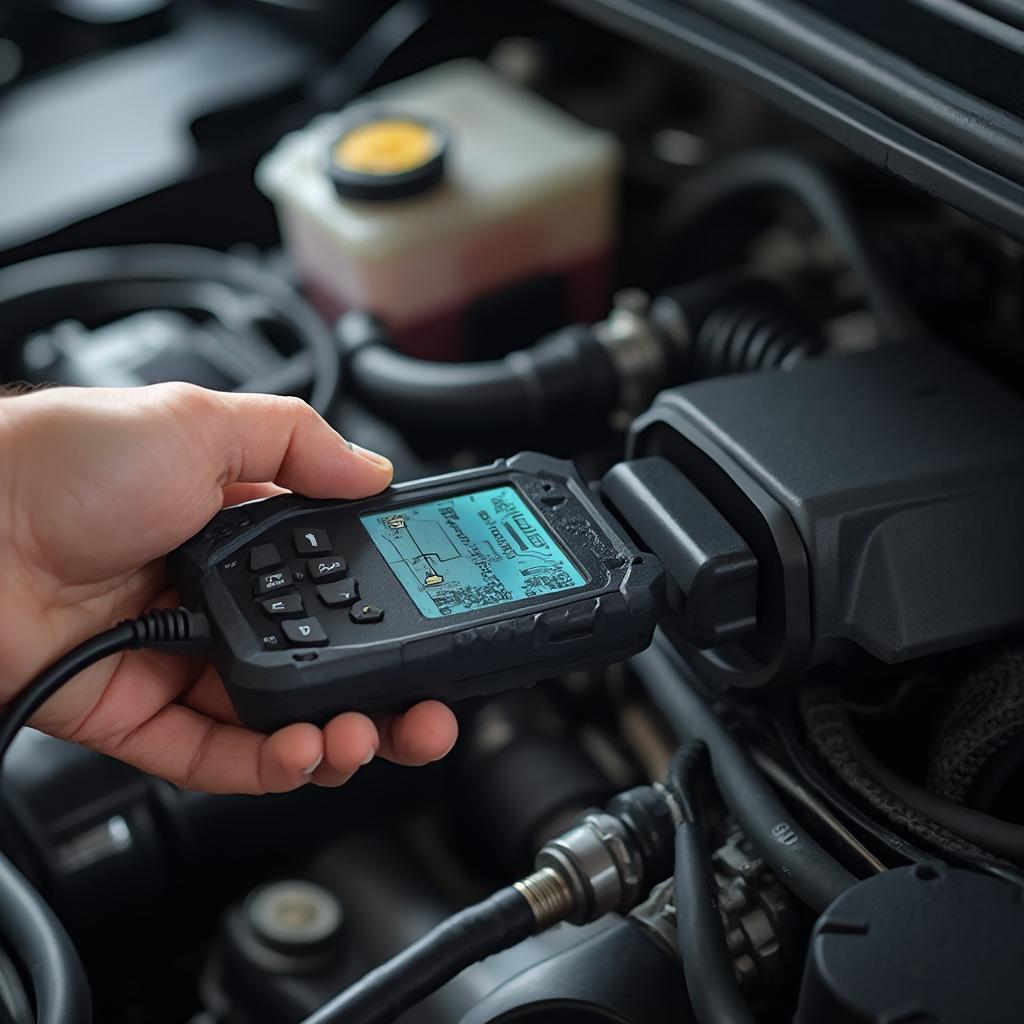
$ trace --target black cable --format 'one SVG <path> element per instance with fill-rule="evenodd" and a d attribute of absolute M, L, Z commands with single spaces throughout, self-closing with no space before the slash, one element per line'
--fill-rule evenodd
<path fill-rule="evenodd" d="M 1020 0 L 974 0 L 974 6 L 987 12 L 992 16 L 1000 18 L 1011 25 L 1024 29 L 1024 7 L 1020 4 Z"/>
<path fill-rule="evenodd" d="M 650 696 L 681 740 L 701 739 L 710 750 L 713 775 L 724 801 L 748 838 L 782 882 L 813 909 L 820 912 L 838 895 L 857 881 L 854 875 L 833 858 L 805 831 L 795 826 L 778 797 L 742 748 L 692 687 L 688 669 L 675 654 L 664 650 L 664 641 L 660 638 L 649 650 L 631 659 L 631 664 Z"/>
<path fill-rule="evenodd" d="M 916 785 L 893 772 L 866 749 L 862 747 L 862 763 L 868 773 L 905 803 L 949 830 L 991 853 L 1019 862 L 1024 862 L 1024 827 L 963 805 L 956 803 Z"/>
<path fill-rule="evenodd" d="M 679 801 L 683 818 L 675 830 L 674 902 L 678 943 L 692 1009 L 698 1024 L 755 1024 L 739 989 L 719 910 L 719 894 L 695 791 L 696 782 L 707 764 L 707 748 L 701 740 L 685 744 L 673 759 L 668 774 L 671 789 Z"/>
<path fill-rule="evenodd" d="M 44 702 L 72 678 L 98 661 L 129 648 L 134 640 L 135 633 L 128 623 L 122 623 L 80 644 L 44 671 L 18 693 L 8 705 L 0 721 L 0 765 L 19 731 Z"/>
<path fill-rule="evenodd" d="M 857 805 L 853 803 L 826 778 L 811 761 L 789 722 L 781 722 L 772 716 L 770 720 L 772 730 L 790 764 L 798 774 L 836 813 L 881 844 L 897 857 L 910 863 L 919 863 L 934 859 L 932 855 L 921 849 L 874 817 L 867 814 Z"/>
<path fill-rule="evenodd" d="M 92 1020 L 91 1001 L 87 979 L 79 957 L 63 926 L 42 898 L 6 857 L 0 854 L 0 930 L 9 947 L 16 952 L 30 976 L 36 1007 L 37 1024 L 89 1024 Z"/>
<path fill-rule="evenodd" d="M 471 363 L 441 363 L 406 356 L 390 347 L 387 332 L 379 322 L 364 313 L 350 313 L 340 319 L 338 328 L 342 343 L 349 353 L 346 367 L 349 386 L 369 409 L 397 424 L 455 428 L 459 430 L 536 427 L 561 419 L 584 416 L 589 412 L 607 414 L 619 393 L 619 381 L 606 351 L 587 328 L 571 326 L 546 337 L 531 348 L 512 353 L 499 360 Z"/>
<path fill-rule="evenodd" d="M 198 247 L 179 245 L 134 245 L 79 250 L 43 256 L 0 269 L 0 338 L 6 346 L 22 342 L 29 335 L 68 318 L 88 320 L 153 308 L 183 309 L 209 312 L 229 329 L 244 332 L 262 320 L 284 330 L 297 346 L 296 359 L 305 359 L 303 379 L 283 377 L 291 388 L 310 388 L 309 403 L 323 415 L 328 414 L 340 386 L 340 357 L 332 334 L 313 309 L 286 280 L 241 257 Z M 256 380 L 241 384 L 242 391 L 262 383 Z M 282 357 L 281 372 L 294 360 Z"/>
<path fill-rule="evenodd" d="M 341 61 L 330 70 L 321 75 L 311 88 L 311 101 L 303 105 L 303 121 L 308 120 L 313 112 L 341 109 L 366 89 L 387 61 L 428 23 L 434 15 L 436 4 L 427 0 L 400 0 L 385 11 L 349 48 Z"/>
<path fill-rule="evenodd" d="M 135 620 L 127 620 L 81 643 L 47 668 L 28 684 L 10 701 L 0 720 L 0 765 L 19 731 L 44 702 L 75 676 L 100 660 L 125 650 L 148 647 L 181 653 L 190 652 L 202 646 L 210 634 L 206 616 L 183 609 L 158 609 L 146 613 Z"/>
<path fill-rule="evenodd" d="M 833 699 L 827 688 L 805 684 L 799 695 L 800 710 L 808 738 L 820 757 L 848 789 L 873 812 L 887 820 L 896 829 L 910 835 L 946 856 L 969 860 L 992 859 L 988 853 L 905 803 L 872 776 L 863 765 L 863 757 L 866 752 L 837 698 Z"/>
<path fill-rule="evenodd" d="M 870 871 L 881 874 L 887 867 L 847 828 L 817 794 L 808 789 L 805 785 L 763 750 L 755 747 L 750 751 L 753 761 L 772 783 L 810 814 L 823 826 L 829 829 L 834 837 L 859 858 Z"/>
<path fill-rule="evenodd" d="M 899 776 L 875 757 L 856 733 L 847 716 L 836 687 L 823 687 L 819 692 L 821 696 L 819 706 L 827 704 L 835 715 L 840 716 L 850 731 L 847 742 L 864 771 L 905 805 L 985 851 L 1016 861 L 1024 861 L 1024 827 L 1014 824 L 962 805 L 930 792 Z"/>
<path fill-rule="evenodd" d="M 390 5 L 355 38 L 349 38 L 344 53 L 337 59 L 314 61 L 303 85 L 301 98 L 267 118 L 265 96 L 241 98 L 197 119 L 191 126 L 192 133 L 217 145 L 223 140 L 219 125 L 226 119 L 232 124 L 236 118 L 255 126 L 249 136 L 249 150 L 255 155 L 261 154 L 287 134 L 306 126 L 318 113 L 339 111 L 371 85 L 388 62 L 431 21 L 437 5 L 431 0 L 399 0 Z M 307 13 L 322 24 L 295 26 L 303 32 L 328 34 L 333 39 L 350 35 L 352 13 L 342 14 L 343 24 L 337 24 L 332 9 L 356 8 L 364 5 L 335 3 L 331 1 L 303 5 L 302 0 L 263 0 L 267 6 L 297 17 L 304 5 Z"/>
<path fill-rule="evenodd" d="M 537 922 L 525 897 L 511 886 L 498 891 L 488 898 L 453 915 L 407 949 L 359 980 L 306 1019 L 302 1024 L 389 1024 L 402 1013 L 474 963 L 518 943 L 533 934 Z"/>
<path fill-rule="evenodd" d="M 1024 770 L 1024 734 L 1018 734 L 992 756 L 979 770 L 970 787 L 970 800 L 975 809 L 987 813 L 993 813 L 993 806 L 1002 793 L 1007 792 L 1007 796 L 1016 796 L 1016 790 L 1009 788 L 1016 776 Z"/>
<path fill-rule="evenodd" d="M 27 985 L 16 966 L 4 950 L 0 950 L 0 1021 L 4 1024 L 35 1024 L 36 1016 Z"/>
<path fill-rule="evenodd" d="M 1024 56 L 1024 31 L 995 17 L 972 4 L 965 3 L 960 0 L 909 0 L 913 4 L 949 21 L 965 31 L 982 37 L 1003 47 L 1019 56 Z"/>
<path fill-rule="evenodd" d="M 727 204 L 758 193 L 784 191 L 799 199 L 842 254 L 861 283 L 868 305 L 876 317 L 882 336 L 893 341 L 919 340 L 927 335 L 924 325 L 901 291 L 894 278 L 880 262 L 848 202 L 827 171 L 814 161 L 797 153 L 784 150 L 765 149 L 748 151 L 714 162 L 687 179 L 665 212 L 659 229 L 677 238 L 696 232 Z"/>
<path fill-rule="evenodd" d="M 38 1024 L 89 1024 L 92 1018 L 89 988 L 82 964 L 64 928 L 40 895 L 6 858 L 0 855 L 0 932 L 28 970 L 34 989 Z M 120 624 L 81 643 L 41 673 L 14 697 L 0 718 L 0 766 L 18 732 L 41 705 L 80 672 L 107 657 L 129 649 L 150 647 L 183 653 L 194 650 L 210 636 L 208 622 L 203 615 L 180 609 L 159 609 Z"/>

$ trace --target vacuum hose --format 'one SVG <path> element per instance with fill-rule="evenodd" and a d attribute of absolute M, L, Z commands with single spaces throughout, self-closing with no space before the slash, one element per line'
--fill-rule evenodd
<path fill-rule="evenodd" d="M 575 325 L 548 336 L 532 347 L 511 353 L 500 360 L 465 363 L 441 363 L 410 357 L 391 348 L 385 327 L 366 313 L 351 312 L 341 318 L 338 327 L 343 347 L 348 351 L 349 386 L 367 407 L 399 426 L 423 423 L 462 430 L 547 425 L 560 419 L 607 411 L 612 407 L 618 390 L 616 375 L 606 351 L 587 328 Z"/>
<path fill-rule="evenodd" d="M 708 747 L 714 779 L 729 810 L 759 853 L 783 883 L 814 910 L 820 912 L 842 892 L 856 882 L 856 877 L 831 856 L 803 829 L 791 824 L 791 818 L 769 784 L 719 719 L 692 687 L 687 667 L 675 657 L 657 645 L 630 660 L 631 664 L 654 703 L 664 715 L 681 740 L 702 740 Z"/>

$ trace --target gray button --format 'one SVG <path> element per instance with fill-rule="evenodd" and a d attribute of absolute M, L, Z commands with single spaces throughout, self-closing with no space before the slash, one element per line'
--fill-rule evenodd
<path fill-rule="evenodd" d="M 300 529 L 293 530 L 293 542 L 298 555 L 306 557 L 329 554 L 331 550 L 331 545 L 329 537 L 326 531 L 321 529 Z"/>
<path fill-rule="evenodd" d="M 249 570 L 258 574 L 277 567 L 283 563 L 277 547 L 272 544 L 264 544 L 253 548 L 249 556 Z"/>
<path fill-rule="evenodd" d="M 351 604 L 358 599 L 358 585 L 356 580 L 352 578 L 345 578 L 334 582 L 320 585 L 316 587 L 317 596 L 327 607 L 343 607 Z"/>
<path fill-rule="evenodd" d="M 278 570 L 266 573 L 257 578 L 256 594 L 261 597 L 289 588 L 293 585 L 294 581 L 292 571 L 286 567 Z"/>
<path fill-rule="evenodd" d="M 266 598 L 260 602 L 262 610 L 269 616 L 273 618 L 285 618 L 301 616 L 306 612 L 300 595 L 293 592 L 283 594 L 279 596 Z"/>
<path fill-rule="evenodd" d="M 307 564 L 308 572 L 311 579 L 315 581 L 320 581 L 343 575 L 347 570 L 347 565 L 344 559 L 339 556 L 329 556 L 319 559 L 310 559 Z"/>
<path fill-rule="evenodd" d="M 319 621 L 313 617 L 302 619 L 287 620 L 282 623 L 282 630 L 290 644 L 296 646 L 324 646 L 328 644 L 328 639 Z"/>

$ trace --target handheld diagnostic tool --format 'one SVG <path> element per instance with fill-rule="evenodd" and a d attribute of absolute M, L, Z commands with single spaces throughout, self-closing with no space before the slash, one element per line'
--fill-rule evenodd
<path fill-rule="evenodd" d="M 295 721 L 322 722 L 340 711 L 395 712 L 428 697 L 448 702 L 529 683 L 564 670 L 623 659 L 647 647 L 661 606 L 662 570 L 657 560 L 636 548 L 592 496 L 571 463 L 526 452 L 487 467 L 394 486 L 380 495 L 356 501 L 328 501 L 285 495 L 225 510 L 169 558 L 169 568 L 184 603 L 207 614 L 212 630 L 212 656 L 241 719 L 252 728 L 270 730 Z"/>

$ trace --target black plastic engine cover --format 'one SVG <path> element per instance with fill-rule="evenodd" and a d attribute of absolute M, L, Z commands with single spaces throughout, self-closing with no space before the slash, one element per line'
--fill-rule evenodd
<path fill-rule="evenodd" d="M 792 371 L 718 378 L 666 391 L 632 430 L 629 458 L 662 455 L 682 470 L 744 539 L 758 559 L 758 631 L 737 643 L 699 652 L 677 629 L 672 638 L 705 678 L 738 685 L 758 685 L 863 651 L 885 662 L 898 662 L 996 636 L 1024 624 L 1024 403 L 952 351 L 916 344 L 806 363 Z"/>
<path fill-rule="evenodd" d="M 618 919 L 609 927 L 597 932 L 585 941 L 527 969 L 498 987 L 463 1018 L 462 1024 L 613 1024 L 689 1024 L 694 1020 L 679 964 L 637 925 L 627 919 Z"/>
<path fill-rule="evenodd" d="M 891 870 L 863 881 L 841 895 L 817 921 L 809 950 L 795 1024 L 882 1024 L 899 1021 L 935 1024 L 999 1024 L 1020 1018 L 1019 966 L 1024 955 L 1024 909 L 1019 888 L 1001 880 L 939 864 L 920 864 Z"/>

